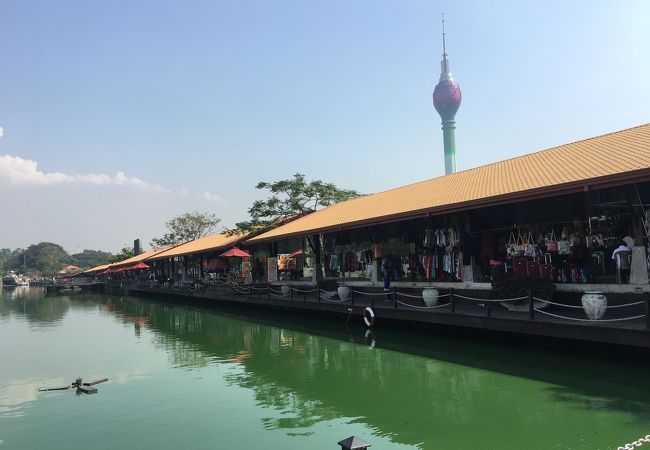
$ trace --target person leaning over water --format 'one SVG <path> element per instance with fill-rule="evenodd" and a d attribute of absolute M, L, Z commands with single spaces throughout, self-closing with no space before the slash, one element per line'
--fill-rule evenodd
<path fill-rule="evenodd" d="M 382 262 L 381 267 L 381 271 L 383 276 L 384 286 L 384 292 L 389 292 L 390 290 L 390 284 L 392 272 L 391 269 L 390 259 L 387 257 L 385 257 Z"/>

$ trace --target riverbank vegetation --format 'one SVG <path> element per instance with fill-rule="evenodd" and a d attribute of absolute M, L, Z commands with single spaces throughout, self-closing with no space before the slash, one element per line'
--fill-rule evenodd
<path fill-rule="evenodd" d="M 50 242 L 43 242 L 31 245 L 25 249 L 21 248 L 12 249 L 6 248 L 0 249 L 0 275 L 13 271 L 26 274 L 43 275 L 53 275 L 64 266 L 73 265 L 83 270 L 108 262 L 116 255 L 99 250 L 86 249 L 79 253 L 70 254 L 60 245 Z"/>

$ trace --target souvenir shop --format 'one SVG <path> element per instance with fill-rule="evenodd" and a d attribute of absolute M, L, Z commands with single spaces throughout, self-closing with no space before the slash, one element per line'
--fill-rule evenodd
<path fill-rule="evenodd" d="M 308 238 L 296 238 L 253 245 L 248 248 L 253 256 L 253 267 L 258 261 L 261 274 L 257 274 L 260 278 L 254 277 L 264 282 L 287 281 L 311 281 L 313 272 L 313 253 Z"/>
<path fill-rule="evenodd" d="M 385 276 L 390 276 L 393 281 L 406 282 L 459 281 L 463 279 L 463 255 L 460 235 L 457 224 L 457 216 L 438 216 L 401 223 L 381 225 L 358 230 L 352 230 L 323 235 L 323 265 L 325 277 L 347 279 L 351 281 L 380 280 Z"/>
<path fill-rule="evenodd" d="M 490 283 L 497 278 L 511 274 L 518 277 L 542 278 L 557 283 L 624 283 L 629 275 L 623 277 L 612 255 L 624 240 L 630 249 L 626 268 L 634 265 L 631 259 L 632 247 L 644 247 L 641 270 L 648 270 L 650 263 L 648 244 L 648 210 L 650 206 L 650 182 L 532 200 L 398 222 L 321 234 L 321 261 L 324 277 L 350 281 L 378 281 L 389 275 L 392 281 L 414 283 L 459 282 Z"/>
<path fill-rule="evenodd" d="M 367 280 L 371 280 L 375 253 L 372 248 L 372 236 L 364 230 L 361 231 L 355 230 L 329 234 L 323 234 L 321 237 L 322 259 L 322 265 L 325 278 L 332 278 L 353 279 L 357 281 Z"/>
<path fill-rule="evenodd" d="M 650 187 L 648 183 L 604 189 L 476 210 L 468 212 L 469 221 L 474 225 L 472 234 L 479 243 L 473 254 L 480 267 L 480 278 L 484 281 L 490 281 L 510 273 L 518 277 L 540 278 L 557 283 L 599 283 L 610 284 L 627 281 L 632 263 L 632 248 L 640 248 L 634 253 L 643 254 L 636 270 L 647 271 L 650 263 L 648 256 L 647 212 L 643 204 L 643 199 L 650 203 Z M 630 251 L 624 255 L 628 259 L 622 263 L 612 257 L 614 250 L 624 244 Z M 621 277 L 621 264 L 628 272 Z"/>

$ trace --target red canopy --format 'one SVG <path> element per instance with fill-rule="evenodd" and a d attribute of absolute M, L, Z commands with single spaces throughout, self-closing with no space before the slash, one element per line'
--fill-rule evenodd
<path fill-rule="evenodd" d="M 219 256 L 224 257 L 248 257 L 252 256 L 248 253 L 236 247 L 234 247 L 229 250 L 219 255 Z"/>
<path fill-rule="evenodd" d="M 289 255 L 290 259 L 291 258 L 304 255 L 305 253 L 303 249 L 298 249 Z"/>
<path fill-rule="evenodd" d="M 132 266 L 127 267 L 126 270 L 145 270 L 150 269 L 150 266 L 142 261 L 141 261 L 136 264 Z"/>

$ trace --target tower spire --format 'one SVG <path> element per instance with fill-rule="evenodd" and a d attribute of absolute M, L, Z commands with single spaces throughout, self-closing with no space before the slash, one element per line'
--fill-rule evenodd
<path fill-rule="evenodd" d="M 446 56 L 446 52 L 445 35 L 445 28 L 444 11 L 442 14 L 442 30 L 443 48 L 443 56 Z"/>
<path fill-rule="evenodd" d="M 441 64 L 441 69 L 440 82 L 444 79 L 453 80 L 452 75 L 449 69 L 449 65 L 448 56 L 446 52 L 446 35 L 445 28 L 444 11 L 442 14 L 442 34 L 443 52 Z"/>

